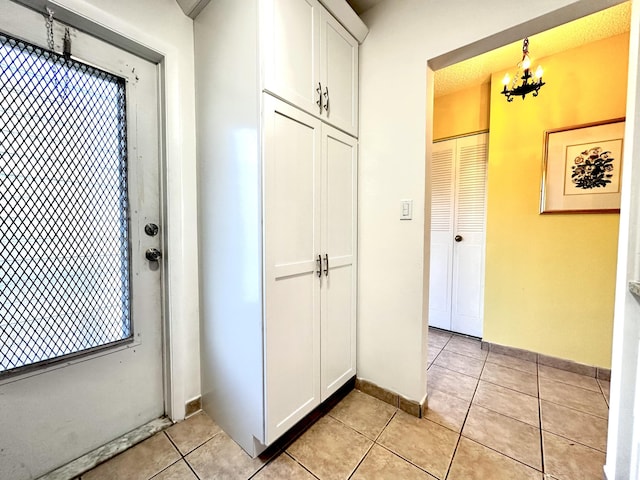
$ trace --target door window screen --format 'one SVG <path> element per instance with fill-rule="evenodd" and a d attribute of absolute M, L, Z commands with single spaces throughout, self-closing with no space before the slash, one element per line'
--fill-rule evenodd
<path fill-rule="evenodd" d="M 0 375 L 28 366 L 131 338 L 129 275 L 128 214 L 125 97 L 125 81 L 113 75 L 7 36 L 0 34 Z"/>

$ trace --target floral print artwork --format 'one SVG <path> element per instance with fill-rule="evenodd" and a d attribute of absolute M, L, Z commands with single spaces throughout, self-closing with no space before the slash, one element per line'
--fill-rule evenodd
<path fill-rule="evenodd" d="M 574 160 L 575 165 L 572 165 L 571 180 L 575 187 L 580 189 L 589 190 L 606 186 L 611 183 L 614 169 L 612 153 L 608 150 L 603 151 L 600 146 L 596 146 L 581 152 Z"/>
<path fill-rule="evenodd" d="M 612 120 L 546 131 L 545 136 L 540 213 L 598 213 L 619 211 L 623 162 L 623 144 L 625 123 L 623 119 Z"/>

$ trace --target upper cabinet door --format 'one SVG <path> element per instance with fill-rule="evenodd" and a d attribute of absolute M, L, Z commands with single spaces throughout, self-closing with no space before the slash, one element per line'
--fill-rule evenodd
<path fill-rule="evenodd" d="M 323 9 L 317 0 L 265 0 L 263 4 L 262 35 L 264 89 L 310 113 L 317 115 L 321 114 L 320 97 L 320 28 Z"/>
<path fill-rule="evenodd" d="M 323 10 L 321 33 L 321 44 L 320 65 L 322 89 L 323 117 L 329 123 L 356 137 L 358 136 L 358 43 L 338 21 L 327 12 Z"/>

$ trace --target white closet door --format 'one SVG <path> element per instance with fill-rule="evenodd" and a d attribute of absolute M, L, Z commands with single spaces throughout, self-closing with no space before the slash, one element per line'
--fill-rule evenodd
<path fill-rule="evenodd" d="M 306 111 L 317 115 L 321 113 L 316 102 L 319 98 L 318 90 L 320 79 L 320 32 L 322 8 L 317 0 L 264 0 L 262 4 L 263 26 L 261 50 L 263 54 L 264 85 L 266 90 L 298 106 Z"/>
<path fill-rule="evenodd" d="M 320 403 L 320 293 L 317 258 L 320 251 L 320 209 L 319 205 L 321 169 L 321 121 L 265 94 L 264 107 L 264 201 L 265 254 L 265 409 L 266 421 L 265 444 L 270 444 Z"/>
<path fill-rule="evenodd" d="M 321 54 L 320 58 L 321 64 L 324 113 L 328 122 L 354 136 L 358 136 L 358 43 L 338 21 L 325 10 L 322 16 Z"/>
<path fill-rule="evenodd" d="M 452 291 L 451 327 L 453 331 L 481 337 L 483 324 L 484 271 L 486 199 L 487 145 L 487 133 L 457 139 L 457 153 L 454 226 L 454 241 Z"/>
<path fill-rule="evenodd" d="M 432 156 L 432 192 L 430 278 L 429 317 L 429 325 L 447 330 L 451 330 L 451 291 L 453 240 L 454 186 L 454 174 L 455 140 L 433 143 Z"/>
<path fill-rule="evenodd" d="M 321 396 L 323 401 L 337 390 L 356 373 L 356 302 L 357 182 L 357 140 L 323 123 L 322 130 L 323 134 L 322 237 L 323 272 L 321 295 L 322 299 L 321 310 Z"/>
<path fill-rule="evenodd" d="M 429 325 L 470 335 L 481 337 L 483 322 L 485 236 L 487 149 L 488 134 L 481 134 L 434 143 L 432 151 L 432 212 L 431 235 Z"/>

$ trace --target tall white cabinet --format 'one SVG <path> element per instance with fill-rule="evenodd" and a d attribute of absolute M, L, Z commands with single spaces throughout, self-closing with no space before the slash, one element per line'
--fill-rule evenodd
<path fill-rule="evenodd" d="M 201 285 L 201 375 L 204 409 L 251 455 L 258 454 L 356 375 L 357 153 L 357 41 L 315 0 L 217 0 L 209 4 L 195 20 L 196 89 L 198 112 L 199 234 Z"/>

